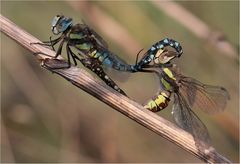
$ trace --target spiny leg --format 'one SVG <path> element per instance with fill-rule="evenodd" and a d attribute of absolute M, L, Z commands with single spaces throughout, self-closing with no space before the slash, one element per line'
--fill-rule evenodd
<path fill-rule="evenodd" d="M 56 39 L 52 40 L 51 41 L 51 37 L 50 36 L 50 41 L 45 41 L 42 43 L 38 42 L 34 43 L 30 43 L 30 45 L 35 44 L 39 45 L 48 46 L 49 47 L 50 45 L 55 52 L 54 45 L 56 45 L 62 38 L 62 36 Z M 49 57 L 53 58 L 55 58 L 47 54 L 40 52 L 36 52 L 34 53 L 32 54 L 36 56 L 38 56 L 36 55 L 42 54 Z"/>
<path fill-rule="evenodd" d="M 52 58 L 53 56 L 46 54 L 42 52 L 37 52 L 33 53 L 33 55 L 37 56 L 37 55 L 41 54 Z"/>
<path fill-rule="evenodd" d="M 64 42 L 66 41 L 62 40 L 62 42 L 60 44 L 55 56 L 53 57 L 56 58 L 60 55 L 61 55 Z"/>
<path fill-rule="evenodd" d="M 76 58 L 75 56 L 76 56 L 71 50 L 68 44 L 67 44 L 66 48 L 67 52 L 67 56 L 69 65 L 71 65 L 70 58 L 71 56 L 72 58 L 76 67 L 77 63 Z"/>
<path fill-rule="evenodd" d="M 75 65 L 77 65 L 76 56 L 71 50 L 68 44 L 66 45 L 67 57 L 67 66 L 65 61 L 64 65 L 65 64 L 64 66 L 61 61 L 63 60 L 55 59 L 50 59 L 52 60 L 51 62 L 53 66 L 54 64 L 54 67 L 52 67 L 48 66 L 49 64 L 47 65 L 47 63 L 43 63 L 46 65 L 51 68 L 52 69 L 59 69 L 70 68 L 71 66 L 71 56 L 73 60 Z M 55 57 L 53 58 L 56 58 L 56 56 L 60 55 L 62 50 L 62 47 L 64 42 L 63 40 L 60 44 L 59 49 L 58 49 Z M 49 60 L 48 63 L 50 63 Z"/>
<path fill-rule="evenodd" d="M 65 60 L 62 60 L 54 58 L 50 59 L 46 59 L 43 61 L 43 65 L 53 70 L 58 69 L 66 69 L 71 67 L 70 56 L 70 54 L 67 50 L 67 55 L 68 59 L 67 63 Z"/>
<path fill-rule="evenodd" d="M 56 44 L 58 43 L 56 41 L 55 44 L 53 44 L 53 41 L 51 36 L 50 35 L 49 39 L 51 43 L 51 48 L 52 46 L 53 51 L 55 51 L 54 45 Z"/>
<path fill-rule="evenodd" d="M 60 44 L 55 56 L 53 57 L 52 58 L 52 59 L 45 60 L 44 59 L 43 64 L 49 68 L 54 69 L 66 69 L 71 67 L 71 59 L 70 61 L 71 54 L 68 49 L 68 45 L 66 46 L 67 54 L 68 61 L 66 62 L 63 60 L 57 59 L 58 56 L 61 55 L 62 49 L 64 43 L 64 39 Z M 74 63 L 76 63 L 76 61 L 73 57 Z"/>
<path fill-rule="evenodd" d="M 42 43 L 38 42 L 34 43 L 30 43 L 30 44 L 34 44 L 46 46 L 50 47 L 51 46 L 55 52 L 55 50 L 53 46 L 57 44 L 62 38 L 62 36 L 56 39 L 52 40 L 51 41 L 51 37 L 50 36 L 50 41 L 43 41 Z"/>
<path fill-rule="evenodd" d="M 70 47 L 70 45 L 68 45 L 68 49 L 70 53 L 74 60 L 75 59 L 76 59 L 80 61 L 81 59 L 80 58 L 84 59 L 82 58 L 87 57 L 85 56 L 80 53 L 79 52 L 77 56 L 75 53 L 74 54 Z M 75 49 L 75 46 L 74 47 Z"/>

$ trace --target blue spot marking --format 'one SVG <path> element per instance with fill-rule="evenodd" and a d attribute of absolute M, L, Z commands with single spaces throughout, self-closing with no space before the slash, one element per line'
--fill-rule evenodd
<path fill-rule="evenodd" d="M 168 39 L 164 39 L 163 42 L 165 43 L 169 43 Z"/>
<path fill-rule="evenodd" d="M 150 59 L 153 59 L 154 57 L 154 55 L 152 53 L 150 56 Z"/>
<path fill-rule="evenodd" d="M 159 46 L 161 49 L 164 48 L 164 45 L 160 44 L 160 46 Z"/>
<path fill-rule="evenodd" d="M 103 60 L 105 60 L 105 58 L 109 55 L 107 53 L 103 53 L 104 54 L 99 57 L 99 59 L 98 57 L 99 61 L 104 62 Z"/>
<path fill-rule="evenodd" d="M 156 50 L 156 49 L 153 45 L 151 48 L 152 51 Z"/>
<path fill-rule="evenodd" d="M 103 56 L 106 57 L 109 55 L 107 52 L 104 52 Z"/>
<path fill-rule="evenodd" d="M 179 45 L 179 43 L 177 42 L 175 42 L 176 47 L 180 46 Z"/>
<path fill-rule="evenodd" d="M 103 62 L 103 65 L 112 66 L 114 64 L 108 59 L 110 58 L 106 58 Z"/>

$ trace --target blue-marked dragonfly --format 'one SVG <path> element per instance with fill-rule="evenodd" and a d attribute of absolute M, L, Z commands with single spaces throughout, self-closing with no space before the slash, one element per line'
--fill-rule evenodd
<path fill-rule="evenodd" d="M 177 57 L 179 57 L 182 55 L 183 51 L 181 46 L 180 43 L 172 39 L 166 38 L 164 39 L 159 41 L 153 45 L 151 47 L 144 55 L 141 59 L 142 60 L 138 61 L 138 54 L 136 59 L 136 63 L 133 67 L 132 65 L 132 71 L 136 71 L 137 72 L 145 70 L 142 68 L 151 67 L 151 65 L 157 64 L 163 66 L 170 64 L 170 61 Z M 170 47 L 174 49 L 174 51 L 167 50 L 167 47 Z"/>
<path fill-rule="evenodd" d="M 57 66 L 51 69 L 69 68 L 71 65 L 71 59 L 77 66 L 77 60 L 79 61 L 86 67 L 95 73 L 108 85 L 117 91 L 125 95 L 126 95 L 108 75 L 104 71 L 102 65 L 119 71 L 134 72 L 141 72 L 143 66 L 148 65 L 152 61 L 157 62 L 156 59 L 161 59 L 161 64 L 165 64 L 171 59 L 178 57 L 182 54 L 182 50 L 180 45 L 177 41 L 167 38 L 160 41 L 153 45 L 150 50 L 147 51 L 141 61 L 136 61 L 135 65 L 131 65 L 126 63 L 126 62 L 110 51 L 109 51 L 107 43 L 103 40 L 101 36 L 96 33 L 95 31 L 85 24 L 77 24 L 73 25 L 73 19 L 69 18 L 62 15 L 58 15 L 53 18 L 51 25 L 53 34 L 56 35 L 61 35 L 53 41 L 50 36 L 50 40 L 42 43 L 34 43 L 37 44 L 48 46 L 55 50 L 54 46 L 59 42 L 59 46 L 56 52 L 54 59 L 57 60 L 56 58 L 61 54 L 64 43 L 66 44 L 66 48 L 68 61 L 68 64 L 61 65 L 54 65 Z M 171 53 L 177 56 L 168 56 L 166 60 L 166 54 L 163 59 L 161 56 L 163 50 L 169 46 L 175 49 L 176 53 Z M 75 51 L 71 50 L 74 49 Z"/>
<path fill-rule="evenodd" d="M 66 50 L 67 54 L 68 64 L 58 64 L 60 65 L 55 64 L 55 67 L 51 69 L 55 69 L 70 68 L 72 60 L 76 66 L 78 60 L 86 67 L 92 71 L 100 77 L 106 84 L 122 94 L 126 95 L 108 75 L 107 76 L 102 67 L 103 66 L 110 67 L 114 69 L 122 71 L 123 70 L 131 70 L 130 65 L 129 65 L 117 56 L 108 50 L 108 46 L 106 42 L 97 33 L 84 23 L 78 24 L 73 25 L 73 22 L 71 18 L 66 17 L 62 15 L 58 15 L 53 18 L 51 26 L 52 27 L 52 31 L 54 35 L 61 35 L 53 41 L 50 36 L 50 41 L 46 41 L 42 43 L 33 43 L 51 47 L 54 51 L 54 46 L 59 42 L 59 46 L 53 59 L 58 61 L 57 56 L 61 55 L 64 42 L 66 45 Z"/>

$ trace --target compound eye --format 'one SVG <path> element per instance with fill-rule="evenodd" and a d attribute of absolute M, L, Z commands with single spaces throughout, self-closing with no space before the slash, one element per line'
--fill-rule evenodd
<path fill-rule="evenodd" d="M 164 49 L 166 50 L 161 49 L 156 53 L 154 62 L 157 64 L 159 63 L 162 64 L 168 63 L 168 62 L 177 56 L 177 53 L 175 51 L 171 51 Z"/>
<path fill-rule="evenodd" d="M 58 15 L 54 17 L 52 21 L 51 26 L 54 27 L 56 26 L 60 18 Z"/>
<path fill-rule="evenodd" d="M 164 49 L 159 49 L 156 53 L 155 57 L 154 58 L 154 63 L 157 64 L 162 63 L 160 62 L 161 60 L 160 61 L 161 55 L 164 51 Z"/>

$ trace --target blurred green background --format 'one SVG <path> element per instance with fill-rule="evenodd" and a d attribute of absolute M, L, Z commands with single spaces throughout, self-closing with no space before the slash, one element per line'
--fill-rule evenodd
<path fill-rule="evenodd" d="M 30 52 L 23 48 L 1 33 L 1 162 L 202 162 L 195 157 L 112 109 L 108 106 L 59 77 L 40 68 L 37 62 Z M 135 1 L 113 2 L 107 1 L 93 2 L 67 2 L 63 1 L 41 2 L 26 1 L 21 2 L 11 1 L 1 1 L 1 14 L 9 19 L 28 32 L 41 40 L 48 40 L 51 35 L 50 23 L 55 14 L 63 14 L 73 18 L 75 22 L 81 22 L 82 19 L 99 33 L 108 43 L 111 50 L 130 63 L 134 63 L 137 52 L 143 47 L 145 51 L 155 42 L 166 37 L 173 38 L 182 44 L 184 53 L 177 63 L 185 75 L 193 77 L 204 83 L 223 86 L 229 91 L 231 98 L 225 112 L 212 116 L 207 115 L 200 111 L 195 111 L 207 127 L 212 138 L 212 142 L 217 151 L 234 162 L 239 162 L 239 62 L 223 53 L 219 52 L 215 47 L 207 42 L 196 37 L 193 33 L 160 9 L 152 1 L 140 2 Z M 235 48 L 239 47 L 239 1 L 226 2 L 220 1 L 200 1 L 188 2 L 180 1 L 175 4 L 180 5 L 203 21 L 213 29 L 222 32 Z M 109 74 L 130 97 L 138 102 L 143 103 L 155 94 L 158 88 L 158 79 L 153 75 L 140 73 L 130 74 L 124 82 L 119 74 L 109 72 Z M 112 29 L 104 17 L 100 19 L 92 15 L 95 8 L 123 29 L 135 41 L 128 45 L 128 41 L 118 36 L 118 29 Z M 167 119 L 173 121 L 171 114 L 171 104 L 167 109 L 157 114 Z M 112 30 L 117 36 L 115 40 L 105 34 Z M 100 29 L 98 24 L 104 27 Z"/>

